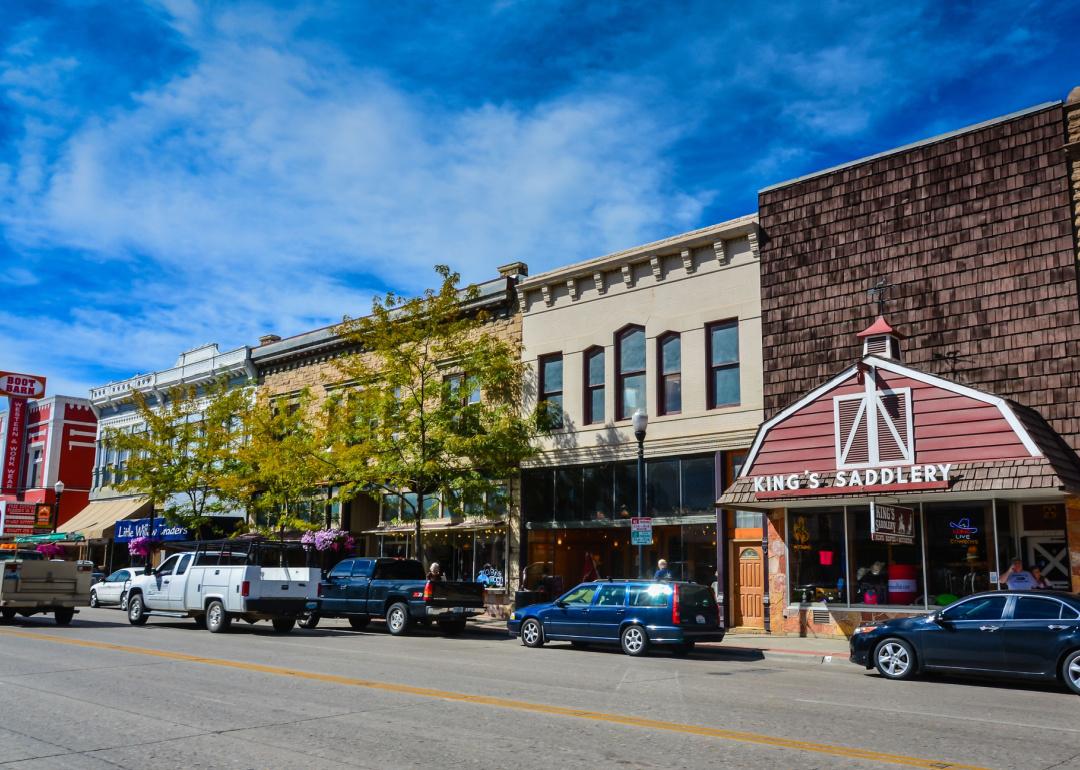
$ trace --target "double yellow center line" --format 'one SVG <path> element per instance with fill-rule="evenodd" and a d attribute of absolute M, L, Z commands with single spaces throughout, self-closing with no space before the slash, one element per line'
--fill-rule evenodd
<path fill-rule="evenodd" d="M 208 665 L 298 679 L 477 705 L 682 734 L 867 761 L 933 770 L 986 770 L 978 766 L 941 761 L 740 731 L 694 725 L 566 707 L 398 684 L 225 659 L 212 658 L 162 650 L 71 638 L 19 630 L 0 629 L 0 635 L 45 641 L 59 644 L 162 658 L 168 660 Z"/>

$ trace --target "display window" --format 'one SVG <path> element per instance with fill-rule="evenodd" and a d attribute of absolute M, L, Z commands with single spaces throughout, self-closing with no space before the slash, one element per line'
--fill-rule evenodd
<path fill-rule="evenodd" d="M 945 605 L 959 597 L 990 589 L 990 571 L 996 571 L 992 541 L 995 526 L 989 502 L 972 502 L 968 503 L 927 503 L 922 507 L 926 524 L 926 561 L 930 604 Z"/>
<path fill-rule="evenodd" d="M 843 508 L 795 511 L 790 514 L 789 556 L 791 596 L 793 602 L 829 602 L 846 601 L 845 584 L 845 568 L 846 556 Z"/>
<path fill-rule="evenodd" d="M 869 506 L 847 507 L 848 529 L 850 540 L 850 563 L 848 573 L 851 577 L 849 599 L 852 604 L 905 606 L 912 605 L 923 607 L 924 601 L 921 544 L 921 522 L 917 511 L 914 520 L 915 528 L 913 545 L 879 542 L 872 539 L 870 511 Z"/>

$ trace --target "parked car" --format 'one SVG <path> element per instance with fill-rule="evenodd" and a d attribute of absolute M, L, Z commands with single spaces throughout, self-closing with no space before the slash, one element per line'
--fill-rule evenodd
<path fill-rule="evenodd" d="M 469 617 L 484 612 L 484 585 L 477 582 L 427 581 L 425 568 L 419 561 L 410 559 L 358 557 L 344 560 L 336 565 L 319 587 L 319 598 L 306 606 L 309 614 L 300 624 L 305 628 L 313 628 L 322 617 L 344 617 L 356 629 L 365 628 L 373 617 L 385 618 L 389 632 L 395 635 L 405 634 L 418 623 L 429 624 L 434 621 L 445 634 L 457 634 L 464 630 Z"/>
<path fill-rule="evenodd" d="M 86 605 L 89 599 L 92 564 L 47 560 L 39 552 L 26 550 L 0 551 L 0 568 L 2 572 L 0 583 L 0 618 L 9 623 L 17 614 L 26 617 L 42 613 L 52 613 L 58 625 L 70 625 L 78 606 Z"/>
<path fill-rule="evenodd" d="M 896 619 L 856 627 L 850 641 L 850 660 L 869 669 L 874 667 L 886 679 L 908 679 L 926 671 L 1040 679 L 1059 679 L 1075 693 L 1080 694 L 1080 596 L 1054 591 L 989 591 L 969 596 L 927 616 Z"/>
<path fill-rule="evenodd" d="M 641 580 L 608 580 L 580 584 L 553 602 L 532 605 L 513 612 L 507 625 L 511 636 L 519 636 L 525 646 L 535 648 L 554 640 L 566 640 L 577 645 L 593 643 L 620 644 L 624 653 L 634 656 L 646 654 L 651 646 L 667 646 L 682 654 L 692 650 L 696 642 L 720 642 L 725 634 L 715 599 L 710 587 L 690 582 L 661 582 Z"/>
<path fill-rule="evenodd" d="M 235 618 L 251 622 L 270 620 L 276 632 L 289 632 L 304 613 L 306 603 L 317 595 L 320 569 L 305 566 L 307 557 L 298 545 L 291 547 L 268 541 L 227 541 L 218 543 L 199 544 L 194 550 L 169 556 L 156 568 L 134 577 L 128 591 L 128 621 L 133 625 L 144 625 L 150 615 L 193 618 L 198 627 L 204 627 L 214 633 L 227 631 Z"/>
<path fill-rule="evenodd" d="M 141 567 L 125 567 L 115 571 L 91 587 L 89 605 L 93 608 L 106 605 L 117 605 L 122 610 L 127 610 L 127 599 L 132 579 L 146 570 Z"/>

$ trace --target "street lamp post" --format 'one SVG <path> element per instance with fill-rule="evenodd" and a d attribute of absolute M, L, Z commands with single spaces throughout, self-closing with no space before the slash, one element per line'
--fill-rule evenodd
<path fill-rule="evenodd" d="M 59 508 L 62 494 L 64 490 L 65 486 L 63 482 L 59 480 L 54 484 L 55 497 L 52 509 L 52 524 L 51 528 L 55 534 L 58 527 Z"/>
<path fill-rule="evenodd" d="M 644 442 L 648 420 L 648 416 L 643 410 L 636 410 L 632 416 L 632 424 L 638 445 L 637 464 L 637 517 L 643 517 L 645 509 L 645 482 L 644 459 Z M 639 578 L 645 578 L 645 570 L 643 545 L 639 544 L 638 549 Z"/>

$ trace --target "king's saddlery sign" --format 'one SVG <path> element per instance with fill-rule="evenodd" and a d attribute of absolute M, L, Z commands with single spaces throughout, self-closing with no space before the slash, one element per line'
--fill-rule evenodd
<path fill-rule="evenodd" d="M 870 511 L 871 519 L 871 540 L 896 545 L 914 545 L 915 528 L 914 524 L 915 516 L 913 509 L 899 506 L 871 501 Z"/>
<path fill-rule="evenodd" d="M 807 471 L 800 474 L 752 476 L 753 491 L 759 495 L 772 493 L 839 494 L 870 488 L 883 491 L 894 489 L 898 491 L 924 489 L 929 483 L 935 486 L 948 485 L 952 464 L 924 464 L 898 467 L 870 468 L 859 470 L 839 470 L 831 474 Z"/>

